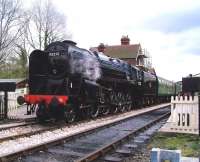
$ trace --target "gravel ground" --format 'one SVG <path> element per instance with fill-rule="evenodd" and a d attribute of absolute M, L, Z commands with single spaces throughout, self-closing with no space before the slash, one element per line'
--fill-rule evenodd
<path fill-rule="evenodd" d="M 1 130 L 0 133 L 0 140 L 6 137 L 10 137 L 23 134 L 34 132 L 45 129 L 49 128 L 44 126 L 38 125 L 29 125 L 27 126 L 21 126 L 17 127 L 4 130 Z"/>
<path fill-rule="evenodd" d="M 147 147 L 144 147 L 142 148 L 134 154 L 134 156 L 126 158 L 124 162 L 150 162 L 150 150 L 147 149 Z"/>
<path fill-rule="evenodd" d="M 144 144 L 143 145 L 140 150 L 137 150 L 133 156 L 129 157 L 126 158 L 124 162 L 150 162 L 150 156 L 151 148 L 148 146 L 152 139 L 152 136 L 158 131 L 155 131 L 151 136 L 150 140 Z M 166 121 L 167 119 L 162 120 L 164 121 L 158 122 L 160 123 L 156 126 L 155 127 L 159 128 L 157 129 L 161 128 Z"/>

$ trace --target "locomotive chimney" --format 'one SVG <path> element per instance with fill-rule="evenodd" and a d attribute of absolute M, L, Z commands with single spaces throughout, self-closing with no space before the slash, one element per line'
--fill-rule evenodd
<path fill-rule="evenodd" d="M 130 39 L 128 38 L 128 34 L 127 36 L 122 36 L 121 41 L 121 45 L 129 45 L 130 43 Z"/>
<path fill-rule="evenodd" d="M 105 45 L 102 43 L 100 43 L 99 47 L 98 45 L 98 50 L 99 52 L 103 52 L 104 54 L 105 50 Z"/>

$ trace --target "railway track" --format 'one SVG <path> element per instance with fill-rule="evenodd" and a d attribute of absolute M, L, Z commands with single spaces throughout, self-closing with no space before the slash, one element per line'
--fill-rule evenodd
<path fill-rule="evenodd" d="M 148 139 L 149 137 L 145 135 L 142 135 L 141 139 L 137 140 L 135 140 L 135 144 L 128 144 L 124 147 L 128 147 L 125 149 L 120 149 L 119 146 L 124 142 L 127 140 L 130 140 L 130 138 L 134 138 L 139 133 L 144 131 L 162 119 L 169 115 L 169 111 L 168 113 L 166 109 L 163 111 L 164 110 L 159 110 L 152 112 L 148 114 L 142 115 L 120 124 L 113 127 L 113 128 L 109 131 L 114 133 L 115 130 L 119 135 L 115 138 L 117 139 L 114 138 L 109 142 L 101 147 L 100 147 L 92 152 L 85 155 L 84 156 L 74 160 L 76 162 L 88 162 L 93 161 L 101 157 L 101 159 L 97 161 L 122 161 L 122 160 L 121 156 L 112 156 L 106 155 L 106 153 L 114 149 L 117 154 L 129 154 L 133 153 L 130 148 L 134 148 L 135 149 L 136 147 L 144 142 L 144 140 Z M 149 122 L 144 120 L 149 119 Z M 106 132 L 108 134 L 112 134 L 107 132 Z M 67 144 L 63 145 L 66 146 L 66 145 Z M 93 144 L 95 143 L 94 141 Z"/>
<path fill-rule="evenodd" d="M 111 150 L 106 148 L 100 153 L 96 153 L 96 151 L 103 147 L 108 146 L 110 141 L 114 142 L 116 140 L 124 135 L 130 136 L 126 133 L 135 132 L 133 131 L 137 132 L 147 127 L 149 122 L 152 124 L 156 122 L 155 117 L 160 115 L 161 119 L 165 113 L 164 111 L 170 111 L 165 109 L 161 109 L 154 112 L 154 108 L 150 109 L 151 113 L 143 110 L 139 113 L 133 117 L 134 112 L 130 112 L 123 114 L 119 117 L 109 117 L 105 120 L 100 119 L 93 121 L 86 122 L 72 126 L 64 126 L 61 128 L 55 129 L 51 131 L 46 131 L 42 133 L 7 141 L 0 143 L 1 152 L 0 153 L 0 161 L 9 161 L 18 158 L 16 161 L 44 161 L 50 157 L 55 154 L 55 158 L 56 157 L 60 158 L 60 154 L 65 152 L 64 159 L 59 161 L 72 161 L 74 160 L 85 161 L 84 158 L 89 160 L 94 152 L 96 154 L 92 158 L 100 156 L 106 150 Z M 85 141 L 85 143 L 80 143 L 80 139 L 88 139 L 92 140 L 92 141 Z M 41 152 L 38 153 L 37 151 L 46 150 L 48 151 L 42 152 L 46 158 L 42 158 L 43 154 L 38 156 Z M 75 147 L 80 146 L 78 149 L 80 151 L 72 151 Z M 32 153 L 30 156 L 23 157 L 25 155 L 29 155 L 27 154 Z M 94 148 L 89 147 L 90 143 L 93 147 L 94 144 Z M 51 147 L 49 147 L 54 145 L 59 145 L 59 146 Z M 96 140 L 96 144 L 91 142 Z M 86 147 L 85 150 L 81 147 Z M 112 144 L 111 147 L 112 148 L 114 144 Z M 81 152 L 80 150 L 83 150 L 85 151 Z M 123 128 L 121 131 L 120 127 Z M 111 134 L 108 133 L 110 130 Z M 165 104 L 161 106 L 166 106 Z M 58 144 L 63 144 L 61 146 Z M 35 151 L 37 152 L 34 154 Z M 100 136 L 103 135 L 103 137 Z"/>
<path fill-rule="evenodd" d="M 3 141 L 11 140 L 23 137 L 27 137 L 33 135 L 47 131 L 51 131 L 63 127 L 61 126 L 67 125 L 63 123 L 59 124 L 51 123 L 47 123 L 42 125 L 37 122 L 34 123 L 31 123 L 23 125 L 15 126 L 16 127 L 11 127 L 6 129 L 0 130 L 0 143 L 5 142 Z"/>
<path fill-rule="evenodd" d="M 87 124 L 90 120 L 90 119 L 82 121 L 81 121 L 73 123 L 74 124 L 69 125 L 65 123 L 57 122 L 59 123 L 54 123 L 49 122 L 45 124 L 45 123 L 42 125 L 37 122 L 38 121 L 33 121 L 19 122 L 7 124 L 0 125 L 0 142 L 2 142 L 8 140 L 16 139 L 22 137 L 27 137 L 32 135 L 41 133 L 47 131 L 51 131 L 57 129 L 62 129 L 62 127 L 67 126 L 71 127 L 81 124 L 79 123 L 83 123 Z M 121 114 L 116 114 L 108 116 L 107 117 L 103 116 L 100 117 L 95 119 L 95 120 L 99 121 L 110 120 L 121 117 L 126 117 L 128 113 L 130 113 L 129 117 L 130 116 L 134 115 L 134 113 L 128 112 L 127 113 Z M 142 113 L 141 111 L 140 113 Z"/>
<path fill-rule="evenodd" d="M 135 131 L 131 133 L 127 136 L 120 138 L 112 143 L 109 144 L 92 153 L 75 161 L 75 162 L 84 161 L 104 162 L 106 161 L 110 162 L 114 162 L 131 161 L 127 159 L 134 159 L 139 162 L 150 161 L 141 157 L 142 155 L 142 149 L 144 149 L 147 145 L 148 141 L 150 140 L 152 135 L 166 122 L 167 118 L 162 118 L 166 116 L 165 115 L 159 119 L 156 119 L 154 124 L 148 123 L 151 125 L 149 125 L 143 129 L 140 129 Z M 138 157 L 139 153 L 141 155 Z"/>
<path fill-rule="evenodd" d="M 22 127 L 20 126 L 24 127 L 22 126 L 32 125 L 33 123 L 33 125 L 37 122 L 33 121 L 24 121 L 20 122 L 22 121 L 17 121 L 17 122 L 5 124 L 1 124 L 0 127 L 0 131 L 13 128 L 18 127 Z"/>

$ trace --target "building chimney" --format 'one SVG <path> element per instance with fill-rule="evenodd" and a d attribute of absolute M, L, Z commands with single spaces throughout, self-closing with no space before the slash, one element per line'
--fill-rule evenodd
<path fill-rule="evenodd" d="M 122 36 L 121 41 L 121 45 L 129 45 L 130 43 L 130 38 L 129 40 L 128 36 Z"/>
<path fill-rule="evenodd" d="M 105 50 L 105 45 L 102 43 L 100 43 L 99 47 L 98 45 L 98 50 L 99 52 L 103 52 L 104 54 Z"/>

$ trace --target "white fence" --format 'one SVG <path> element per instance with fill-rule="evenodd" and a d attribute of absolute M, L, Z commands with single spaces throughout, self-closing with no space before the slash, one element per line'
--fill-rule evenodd
<path fill-rule="evenodd" d="M 200 97 L 198 96 L 177 96 L 174 98 L 173 96 L 171 99 L 171 115 L 168 121 L 167 122 L 161 130 L 161 131 L 168 132 L 187 133 L 195 134 L 199 134 L 200 130 L 200 124 L 199 120 L 200 116 L 200 110 L 199 103 Z"/>
<path fill-rule="evenodd" d="M 25 88 L 21 88 L 23 89 L 16 89 L 16 91 L 14 92 L 8 92 L 8 112 L 15 110 L 19 107 L 18 103 L 17 102 L 17 97 L 20 96 L 25 96 L 23 95 L 27 93 L 27 89 Z M 0 114 L 3 114 L 4 112 L 4 92 L 0 92 Z"/>

